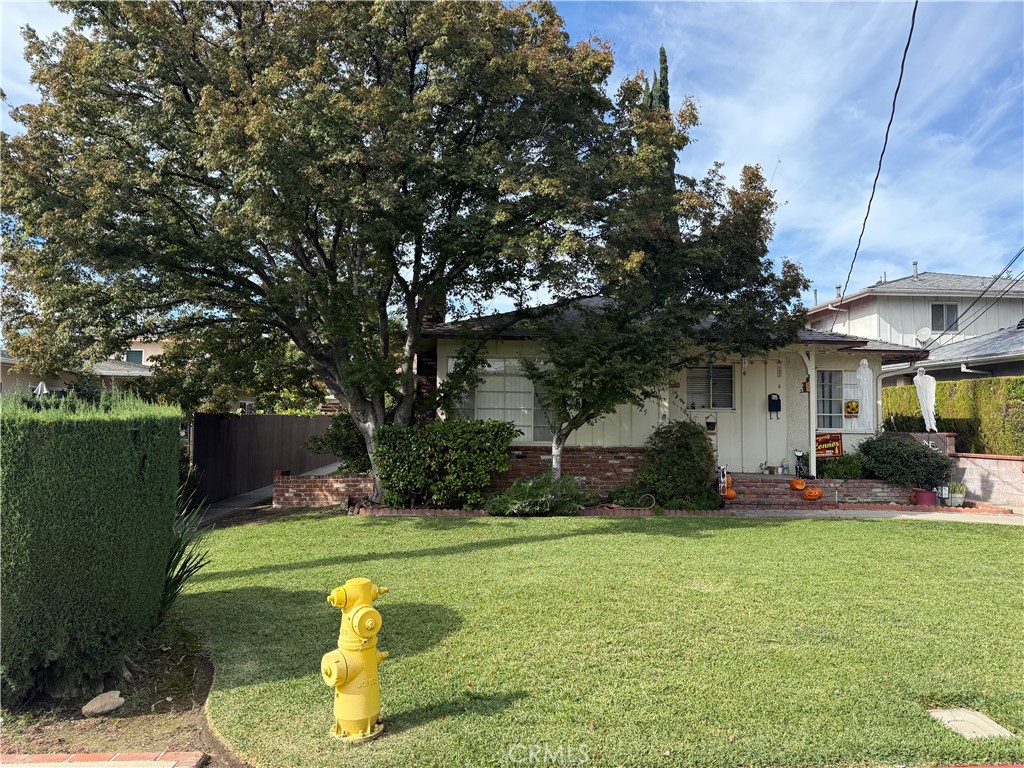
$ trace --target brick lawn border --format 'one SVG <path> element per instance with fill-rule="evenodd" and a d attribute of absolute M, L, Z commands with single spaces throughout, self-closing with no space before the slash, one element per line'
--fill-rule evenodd
<path fill-rule="evenodd" d="M 985 505 L 972 508 L 886 504 L 829 504 L 792 506 L 776 505 L 761 507 L 746 506 L 732 507 L 727 505 L 717 510 L 665 510 L 657 515 L 649 508 L 612 507 L 602 506 L 585 508 L 579 512 L 578 517 L 604 517 L 613 518 L 636 517 L 699 517 L 703 516 L 730 517 L 738 516 L 751 517 L 759 513 L 780 512 L 805 512 L 845 510 L 933 512 L 985 515 L 1012 515 L 1012 509 Z M 491 516 L 483 510 L 412 508 L 365 507 L 358 510 L 357 516 L 402 517 L 478 517 Z"/>
<path fill-rule="evenodd" d="M 21 754 L 0 754 L 0 764 L 17 764 L 60 763 L 76 764 L 85 763 L 114 763 L 132 761 L 168 762 L 174 761 L 174 768 L 198 768 L 206 762 L 206 755 L 201 752 L 180 752 L 164 751 L 160 752 L 89 753 Z"/>

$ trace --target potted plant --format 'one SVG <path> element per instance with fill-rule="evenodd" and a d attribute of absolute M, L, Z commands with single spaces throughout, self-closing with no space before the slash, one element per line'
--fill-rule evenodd
<path fill-rule="evenodd" d="M 962 507 L 964 503 L 966 492 L 966 488 L 965 484 L 957 482 L 949 482 L 949 505 L 952 507 Z"/>

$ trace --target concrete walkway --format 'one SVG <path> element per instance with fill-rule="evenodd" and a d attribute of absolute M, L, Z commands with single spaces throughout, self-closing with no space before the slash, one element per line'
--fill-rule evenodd
<path fill-rule="evenodd" d="M 273 485 L 268 485 L 231 498 L 220 501 L 205 508 L 203 515 L 203 524 L 209 524 L 237 510 L 250 507 L 273 496 Z M 305 473 L 304 476 L 319 476 L 332 474 L 339 468 L 340 464 L 336 462 Z"/>
<path fill-rule="evenodd" d="M 806 510 L 738 510 L 733 511 L 732 516 L 739 518 L 821 519 L 888 519 L 957 522 L 981 524 L 1024 525 L 1024 515 L 1018 512 L 1007 514 L 962 513 L 952 512 L 918 512 L 902 510 L 887 511 L 883 510 L 832 509 Z"/>

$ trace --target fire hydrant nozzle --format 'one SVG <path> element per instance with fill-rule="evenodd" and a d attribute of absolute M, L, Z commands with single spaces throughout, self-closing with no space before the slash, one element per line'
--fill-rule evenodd
<path fill-rule="evenodd" d="M 380 700 L 377 669 L 379 662 L 388 657 L 387 652 L 377 650 L 376 643 L 382 622 L 381 615 L 372 605 L 373 600 L 389 591 L 364 578 L 355 578 L 332 590 L 327 603 L 343 611 L 337 649 L 324 654 L 321 664 L 321 672 L 324 683 L 335 688 L 334 710 L 335 722 L 331 733 L 348 742 L 358 742 L 373 739 L 384 730 L 380 720 Z"/>

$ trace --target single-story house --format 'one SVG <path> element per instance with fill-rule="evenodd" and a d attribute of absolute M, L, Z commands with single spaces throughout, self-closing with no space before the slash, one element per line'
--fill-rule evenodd
<path fill-rule="evenodd" d="M 62 370 L 59 375 L 45 378 L 25 372 L 16 372 L 12 369 L 18 364 L 16 359 L 7 349 L 0 349 L 0 392 L 4 393 L 35 390 L 40 382 L 44 383 L 49 391 L 56 392 L 66 390 L 69 384 L 76 380 L 76 373 Z M 150 377 L 153 373 L 148 366 L 120 360 L 102 360 L 93 364 L 92 369 L 105 387 L 110 388 L 133 379 Z"/>
<path fill-rule="evenodd" d="M 614 413 L 573 433 L 566 451 L 596 449 L 606 456 L 608 447 L 641 448 L 660 421 L 687 419 L 707 426 L 718 451 L 719 462 L 737 472 L 757 472 L 762 464 L 794 466 L 794 450 L 810 452 L 810 473 L 817 471 L 815 455 L 826 456 L 839 449 L 849 451 L 878 428 L 881 396 L 880 374 L 883 364 L 910 363 L 928 355 L 921 349 L 820 330 L 802 329 L 795 344 L 754 356 L 727 355 L 708 364 L 679 371 L 657 398 L 650 400 L 642 410 L 624 404 Z M 484 353 L 489 365 L 482 372 L 484 382 L 463 401 L 461 411 L 470 418 L 511 420 L 522 432 L 517 445 L 549 446 L 551 433 L 540 400 L 518 361 L 540 354 L 525 328 L 512 326 L 496 334 Z M 497 315 L 468 323 L 441 323 L 424 329 L 425 345 L 419 356 L 417 370 L 421 376 L 435 377 L 438 384 L 446 379 L 459 350 L 463 333 L 504 326 L 503 316 Z"/>

